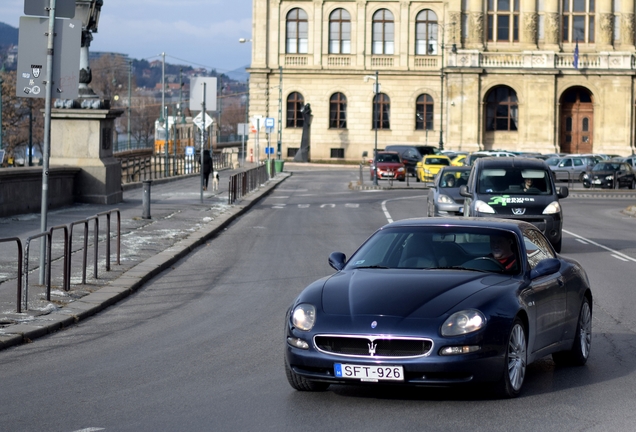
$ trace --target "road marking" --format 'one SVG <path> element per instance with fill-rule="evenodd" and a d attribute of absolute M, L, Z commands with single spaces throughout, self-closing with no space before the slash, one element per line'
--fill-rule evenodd
<path fill-rule="evenodd" d="M 309 208 L 310 206 L 310 204 L 298 204 L 298 208 Z"/>
<path fill-rule="evenodd" d="M 633 258 L 617 251 L 605 246 L 574 233 L 565 230 L 562 231 L 574 237 L 578 240 L 582 240 L 590 244 L 594 245 L 603 249 L 611 253 L 615 258 L 622 259 L 626 261 L 631 261 L 636 262 L 636 258 Z"/>
<path fill-rule="evenodd" d="M 585 245 L 590 244 L 585 241 L 581 239 L 577 238 L 576 239 L 577 241 L 583 244 L 587 244 Z"/>
<path fill-rule="evenodd" d="M 320 208 L 330 207 L 331 208 L 335 208 L 336 205 L 334 204 L 324 204 L 320 205 Z"/>
<path fill-rule="evenodd" d="M 386 200 L 381 203 L 381 206 L 386 218 L 387 218 L 388 223 L 392 223 L 393 221 L 392 217 L 391 216 L 387 209 L 386 204 L 388 202 L 397 200 L 410 199 L 415 199 L 419 197 L 408 196 L 410 197 L 403 197 L 390 199 Z M 427 196 L 421 196 L 419 198 L 425 197 Z"/>
<path fill-rule="evenodd" d="M 286 199 L 291 197 L 288 196 L 271 196 L 271 198 L 280 199 Z"/>
<path fill-rule="evenodd" d="M 615 254 L 611 254 L 611 256 L 625 262 L 628 262 L 628 260 Z"/>
<path fill-rule="evenodd" d="M 87 428 L 75 431 L 73 432 L 93 432 L 105 430 L 105 428 L 90 427 L 88 428 Z"/>
<path fill-rule="evenodd" d="M 350 208 L 359 208 L 359 204 L 351 204 L 347 203 L 346 205 L 345 203 L 345 207 Z"/>

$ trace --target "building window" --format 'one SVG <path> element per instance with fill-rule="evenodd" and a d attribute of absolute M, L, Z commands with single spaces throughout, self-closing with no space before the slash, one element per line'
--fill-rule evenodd
<path fill-rule="evenodd" d="M 386 94 L 380 93 L 374 96 L 373 107 L 373 129 L 390 129 L 390 99 Z"/>
<path fill-rule="evenodd" d="M 304 99 L 302 95 L 297 92 L 293 92 L 288 96 L 287 101 L 287 121 L 286 125 L 290 128 L 298 128 L 303 127 L 303 118 L 301 110 L 304 105 Z"/>
<path fill-rule="evenodd" d="M 330 157 L 333 158 L 344 159 L 344 149 L 340 148 L 331 148 L 330 151 Z"/>
<path fill-rule="evenodd" d="M 563 41 L 573 43 L 577 42 L 590 43 L 594 43 L 595 9 L 595 0 L 563 0 L 563 21 L 562 25 L 563 31 Z"/>
<path fill-rule="evenodd" d="M 345 95 L 341 93 L 336 93 L 331 96 L 330 101 L 330 108 L 329 127 L 333 129 L 347 129 L 346 114 L 347 104 L 347 100 Z"/>
<path fill-rule="evenodd" d="M 287 150 L 287 157 L 290 158 L 294 158 L 296 155 L 299 149 L 298 147 L 288 147 Z"/>
<path fill-rule="evenodd" d="M 487 38 L 489 42 L 519 42 L 519 0 L 487 0 L 487 7 L 488 11 L 487 18 Z"/>
<path fill-rule="evenodd" d="M 286 53 L 293 54 L 306 54 L 308 51 L 308 18 L 306 12 L 299 8 L 294 8 L 287 14 L 286 25 L 287 34 L 286 39 Z"/>
<path fill-rule="evenodd" d="M 422 94 L 417 98 L 416 103 L 416 130 L 433 130 L 433 119 L 434 115 L 433 106 L 433 99 L 430 95 L 426 94 Z"/>
<path fill-rule="evenodd" d="M 486 98 L 486 131 L 493 131 L 499 130 L 503 131 L 514 131 L 518 130 L 518 100 L 515 91 L 509 87 L 505 86 L 500 86 L 492 89 L 488 94 Z"/>
<path fill-rule="evenodd" d="M 351 54 L 351 18 L 349 12 L 344 9 L 340 8 L 331 13 L 329 21 L 329 53 L 334 54 Z"/>
<path fill-rule="evenodd" d="M 393 15 L 388 9 L 380 9 L 373 15 L 372 24 L 373 31 L 372 52 L 374 54 L 383 54 L 390 55 L 394 54 L 394 38 L 395 28 Z"/>
<path fill-rule="evenodd" d="M 436 55 L 438 52 L 438 26 L 436 14 L 432 11 L 427 9 L 427 10 L 420 11 L 416 17 L 416 51 L 415 55 Z"/>

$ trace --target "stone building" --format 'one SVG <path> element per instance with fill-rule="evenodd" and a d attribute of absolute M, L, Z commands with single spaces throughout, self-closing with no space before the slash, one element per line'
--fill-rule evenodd
<path fill-rule="evenodd" d="M 635 0 L 455 0 L 441 1 L 397 0 L 393 1 L 253 0 L 252 61 L 250 71 L 250 116 L 272 117 L 282 126 L 280 138 L 275 129 L 271 137 L 274 148 L 280 140 L 283 159 L 292 157 L 300 145 L 303 122 L 301 108 L 309 102 L 313 115 L 311 126 L 311 160 L 360 160 L 362 152 L 396 143 L 430 144 L 453 150 L 505 149 L 515 151 L 630 154 L 634 151 L 635 109 Z M 260 144 L 259 155 L 265 157 L 264 144 Z M 376 75 L 379 89 L 376 96 Z"/>

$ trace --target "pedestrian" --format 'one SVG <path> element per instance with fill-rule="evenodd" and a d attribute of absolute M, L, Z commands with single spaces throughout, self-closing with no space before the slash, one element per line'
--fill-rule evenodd
<path fill-rule="evenodd" d="M 207 190 L 209 180 L 209 176 L 212 170 L 213 161 L 209 150 L 204 150 L 203 159 L 203 168 L 204 180 L 204 184 L 203 191 Z"/>

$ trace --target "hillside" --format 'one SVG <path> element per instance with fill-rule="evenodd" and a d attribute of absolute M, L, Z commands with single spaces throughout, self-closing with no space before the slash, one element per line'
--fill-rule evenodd
<path fill-rule="evenodd" d="M 4 23 L 0 22 L 0 47 L 7 47 L 13 45 L 18 45 L 18 37 L 19 31 L 18 29 Z"/>

